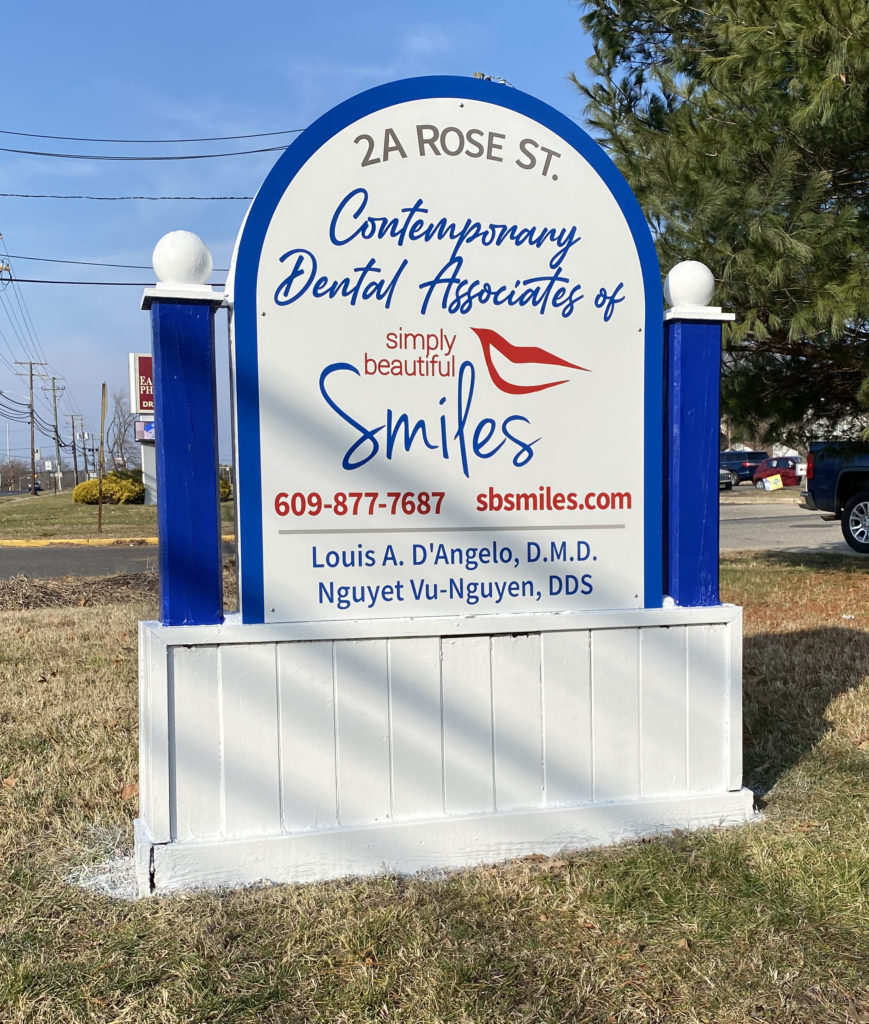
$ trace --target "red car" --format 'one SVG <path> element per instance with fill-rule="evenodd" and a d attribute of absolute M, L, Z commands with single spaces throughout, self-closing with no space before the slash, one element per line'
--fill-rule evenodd
<path fill-rule="evenodd" d="M 770 458 L 763 461 L 754 472 L 753 479 L 756 488 L 763 489 L 763 478 L 780 474 L 783 486 L 799 486 L 804 482 L 806 471 L 806 461 L 800 457 L 783 456 Z"/>

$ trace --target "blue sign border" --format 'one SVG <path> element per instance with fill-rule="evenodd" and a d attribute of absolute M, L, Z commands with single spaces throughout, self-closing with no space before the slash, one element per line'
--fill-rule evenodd
<path fill-rule="evenodd" d="M 336 106 L 309 126 L 277 161 L 253 201 L 243 227 L 236 257 L 234 288 L 235 373 L 237 452 L 237 488 L 240 565 L 239 592 L 244 623 L 264 623 L 264 593 L 256 297 L 257 275 L 261 250 L 274 212 L 289 183 L 317 150 L 336 134 L 359 119 L 387 107 L 414 100 L 438 98 L 477 100 L 519 112 L 557 134 L 592 166 L 615 199 L 633 236 L 641 266 L 645 290 L 646 316 L 645 328 L 644 537 L 644 607 L 662 606 L 662 484 L 663 300 L 659 265 L 649 228 L 638 202 L 616 166 L 595 141 L 567 117 L 538 99 L 503 85 L 470 78 L 437 76 L 408 79 L 372 88 Z"/>

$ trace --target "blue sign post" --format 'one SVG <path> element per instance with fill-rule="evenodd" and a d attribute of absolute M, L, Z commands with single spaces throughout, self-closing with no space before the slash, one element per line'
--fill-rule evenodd
<path fill-rule="evenodd" d="M 665 448 L 664 543 L 665 591 L 679 607 L 699 607 L 719 605 L 718 575 L 719 547 L 719 513 L 718 474 L 721 323 L 735 317 L 707 304 L 713 295 L 714 281 L 708 268 L 693 260 L 678 264 L 668 276 L 665 294 L 674 306 L 665 313 L 664 367 L 665 397 L 664 444 Z"/>
<path fill-rule="evenodd" d="M 186 232 L 176 232 L 164 237 L 174 246 L 166 273 L 181 281 L 163 283 L 145 293 L 142 306 L 150 310 L 153 342 L 157 489 L 161 621 L 163 625 L 205 625 L 223 622 L 222 558 L 218 482 L 217 420 L 215 387 L 214 312 L 224 298 L 196 279 L 211 272 L 211 257 L 199 239 Z M 155 252 L 155 269 L 161 270 L 158 248 Z"/>

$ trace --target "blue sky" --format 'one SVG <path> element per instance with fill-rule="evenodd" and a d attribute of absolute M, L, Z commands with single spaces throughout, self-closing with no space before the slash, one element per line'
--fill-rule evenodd
<path fill-rule="evenodd" d="M 246 4 L 154 2 L 145 6 L 92 1 L 71 5 L 52 2 L 8 5 L 3 14 L 3 76 L 6 98 L 0 118 L 0 148 L 59 153 L 128 156 L 229 152 L 285 144 L 293 135 L 211 143 L 119 144 L 25 137 L 14 133 L 108 139 L 183 139 L 273 132 L 302 128 L 338 102 L 371 86 L 401 78 L 434 74 L 499 76 L 571 116 L 581 115 L 580 97 L 566 76 L 582 72 L 591 47 L 579 24 L 579 8 L 570 0 L 444 0 L 435 7 L 379 0 L 362 5 L 330 0 L 309 4 L 252 0 Z M 30 257 L 150 266 L 152 249 L 163 233 L 181 228 L 197 232 L 213 252 L 215 268 L 226 269 L 247 203 L 240 201 L 96 201 L 0 197 L 0 263 L 8 251 L 14 278 L 152 282 L 154 271 L 39 262 Z M 82 414 L 90 430 L 98 430 L 100 385 L 127 393 L 127 353 L 150 350 L 149 317 L 139 309 L 142 288 L 22 284 L 0 288 L 0 390 L 21 400 L 28 386 L 9 369 L 16 359 L 44 358 L 66 387 L 59 412 Z M 266 153 L 208 160 L 124 161 L 61 159 L 0 151 L 0 193 L 79 195 L 253 196 L 279 153 Z M 6 424 L 13 456 L 27 457 L 29 441 L 27 426 L 0 419 L 0 460 L 5 459 Z M 227 421 L 225 313 L 218 316 L 218 358 L 221 368 L 221 415 Z M 50 397 L 40 392 L 37 410 L 50 420 Z M 229 434 L 221 429 L 221 458 L 229 458 Z M 38 436 L 37 445 L 44 451 L 54 446 Z M 226 280 L 218 269 L 212 281 Z"/>

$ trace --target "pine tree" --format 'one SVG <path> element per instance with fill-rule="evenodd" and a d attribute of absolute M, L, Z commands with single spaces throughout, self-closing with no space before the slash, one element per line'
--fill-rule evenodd
<path fill-rule="evenodd" d="M 869 401 L 869 0 L 616 0 L 582 0 L 583 23 L 594 42 L 591 85 L 573 79 L 586 101 L 586 117 L 631 184 L 653 227 L 664 271 L 683 258 L 707 262 L 719 282 L 716 301 L 737 313 L 737 323 L 726 330 L 723 394 L 725 412 L 750 436 L 800 443 L 835 429 L 854 432 L 866 426 Z"/>

